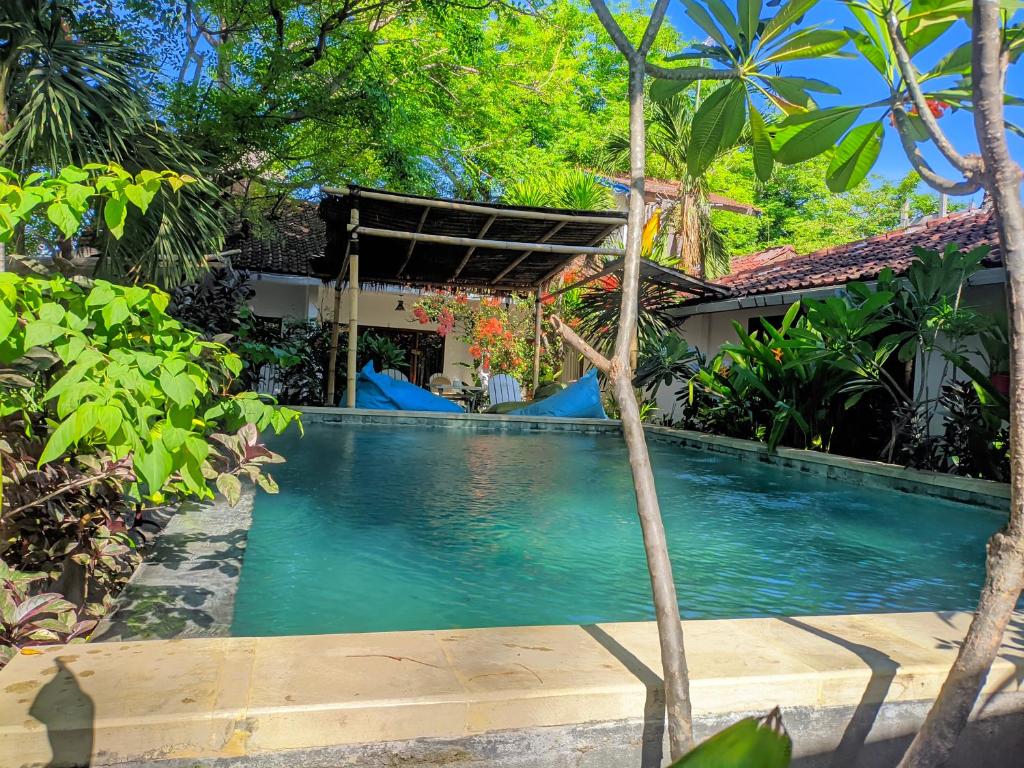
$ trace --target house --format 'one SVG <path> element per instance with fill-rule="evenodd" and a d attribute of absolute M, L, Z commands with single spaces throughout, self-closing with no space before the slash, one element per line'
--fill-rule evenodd
<path fill-rule="evenodd" d="M 329 275 L 317 273 L 318 261 L 324 258 L 326 247 L 326 226 L 315 203 L 293 200 L 287 202 L 276 215 L 262 223 L 262 231 L 241 231 L 230 237 L 226 245 L 227 253 L 233 267 L 248 274 L 254 294 L 251 304 L 253 312 L 260 317 L 274 319 L 295 318 L 322 321 L 330 319 L 334 294 Z M 360 323 L 363 329 L 387 338 L 406 351 L 412 381 L 424 385 L 434 373 L 441 373 L 451 379 L 469 381 L 474 363 L 467 345 L 454 335 L 438 336 L 436 323 L 423 324 L 412 316 L 412 305 L 423 292 L 414 288 L 400 289 L 384 285 L 365 286 L 359 302 Z M 348 318 L 348 297 L 344 294 L 340 318 Z"/>
<path fill-rule="evenodd" d="M 726 298 L 696 298 L 668 311 L 677 331 L 691 345 L 710 357 L 717 353 L 722 345 L 736 340 L 734 322 L 748 329 L 760 327 L 759 318 L 781 318 L 795 301 L 810 298 L 823 298 L 841 293 L 848 282 L 859 281 L 870 283 L 887 267 L 898 275 L 906 271 L 913 260 L 915 247 L 942 251 L 948 244 L 956 244 L 966 251 L 982 245 L 991 247 L 983 269 L 973 275 L 962 299 L 964 304 L 987 314 L 1005 314 L 1005 271 L 1002 266 L 995 216 L 989 207 L 983 207 L 930 218 L 899 229 L 861 240 L 799 256 L 791 246 L 779 246 L 733 260 L 731 274 L 710 282 L 730 290 Z M 676 398 L 683 386 L 681 382 L 672 387 L 662 387 L 658 394 L 658 407 L 669 415 L 678 407 Z M 932 364 L 932 370 L 922 371 L 919 360 L 915 377 L 926 376 L 925 384 L 935 390 L 942 375 L 940 360 Z"/>

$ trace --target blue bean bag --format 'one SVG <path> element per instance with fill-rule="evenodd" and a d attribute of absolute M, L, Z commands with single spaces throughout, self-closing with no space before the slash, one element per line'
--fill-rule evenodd
<path fill-rule="evenodd" d="M 606 419 L 597 378 L 597 369 L 591 369 L 575 383 L 554 395 L 522 408 L 509 412 L 509 415 L 536 416 L 574 418 L 589 418 Z"/>
<path fill-rule="evenodd" d="M 384 410 L 405 410 L 462 413 L 463 409 L 454 403 L 406 381 L 397 381 L 374 371 L 372 361 L 359 372 L 356 390 L 356 408 Z"/>

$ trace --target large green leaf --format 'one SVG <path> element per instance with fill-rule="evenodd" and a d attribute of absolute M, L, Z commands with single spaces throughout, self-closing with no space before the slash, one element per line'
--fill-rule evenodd
<path fill-rule="evenodd" d="M 735 43 L 739 43 L 742 35 L 741 31 L 733 14 L 722 0 L 705 0 L 709 9 L 723 29 L 732 39 Z"/>
<path fill-rule="evenodd" d="M 687 152 L 688 173 L 694 177 L 698 177 L 704 173 L 713 161 L 721 148 L 731 146 L 737 139 L 744 123 L 746 102 L 745 87 L 741 81 L 734 81 L 713 92 L 701 105 L 693 119 L 690 141 Z"/>
<path fill-rule="evenodd" d="M 666 101 L 684 90 L 692 84 L 683 80 L 660 79 L 655 79 L 652 83 L 649 90 L 649 97 L 654 101 Z"/>
<path fill-rule="evenodd" d="M 954 49 L 941 58 L 931 70 L 920 79 L 924 81 L 938 77 L 956 74 L 965 74 L 971 70 L 972 43 L 968 42 Z"/>
<path fill-rule="evenodd" d="M 814 58 L 822 58 L 834 55 L 846 45 L 849 39 L 845 32 L 837 30 L 813 29 L 796 33 L 785 40 L 768 56 L 761 61 L 765 64 L 792 60 Z"/>
<path fill-rule="evenodd" d="M 759 47 L 763 47 L 784 33 L 789 27 L 795 23 L 811 8 L 816 4 L 817 0 L 789 0 L 766 24 L 760 38 Z"/>
<path fill-rule="evenodd" d="M 861 113 L 862 109 L 852 109 L 820 112 L 823 116 L 816 120 L 811 121 L 791 134 L 787 133 L 775 152 L 775 159 L 784 164 L 793 164 L 805 161 L 820 154 L 830 147 L 835 145 L 838 140 L 853 124 Z"/>
<path fill-rule="evenodd" d="M 737 7 L 737 12 L 739 19 L 739 23 L 746 38 L 748 47 L 755 38 L 760 19 L 760 15 L 762 8 L 762 0 L 739 0 Z"/>
<path fill-rule="evenodd" d="M 773 153 L 770 138 L 762 116 L 754 105 L 749 104 L 749 123 L 751 134 L 751 145 L 754 169 L 759 180 L 766 181 L 770 178 L 774 163 Z"/>
<path fill-rule="evenodd" d="M 731 46 L 730 42 L 719 28 L 711 16 L 703 6 L 695 0 L 683 0 L 687 15 L 710 37 L 725 49 L 729 49 Z"/>
<path fill-rule="evenodd" d="M 832 192 L 842 192 L 859 184 L 867 175 L 877 160 L 882 146 L 884 127 L 880 121 L 861 125 L 851 130 L 836 148 L 826 174 L 826 183 Z"/>

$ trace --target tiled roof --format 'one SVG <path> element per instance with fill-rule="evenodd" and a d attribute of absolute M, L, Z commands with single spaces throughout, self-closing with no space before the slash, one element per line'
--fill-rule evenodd
<path fill-rule="evenodd" d="M 648 202 L 653 202 L 661 198 L 674 198 L 679 194 L 680 182 L 649 178 L 645 178 L 645 197 Z M 762 210 L 752 205 L 739 202 L 726 196 L 715 193 L 709 193 L 708 197 L 712 208 L 724 210 L 749 215 L 760 215 Z M 628 187 L 630 183 L 630 177 L 613 175 L 605 177 L 615 184 Z"/>
<path fill-rule="evenodd" d="M 992 248 L 985 263 L 993 266 L 1001 263 L 996 220 L 990 209 L 985 208 L 953 213 L 865 239 L 797 256 L 791 246 L 781 246 L 732 260 L 732 273 L 712 282 L 731 289 L 736 296 L 743 296 L 839 285 L 850 281 L 874 279 L 884 268 L 891 268 L 898 274 L 906 271 L 914 257 L 913 246 L 942 251 L 947 244 L 956 244 L 966 251 L 985 244 Z"/>
<path fill-rule="evenodd" d="M 310 266 L 311 260 L 324 257 L 326 246 L 326 230 L 324 221 L 320 218 L 316 204 L 303 201 L 293 200 L 287 202 L 275 216 L 266 218 L 262 226 L 262 231 L 252 231 L 250 226 L 228 237 L 225 248 L 237 249 L 241 252 L 231 256 L 232 265 L 238 270 L 288 275 L 315 276 Z"/>

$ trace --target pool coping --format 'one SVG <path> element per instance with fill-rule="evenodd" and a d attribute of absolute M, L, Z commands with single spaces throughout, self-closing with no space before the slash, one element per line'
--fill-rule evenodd
<path fill-rule="evenodd" d="M 286 755 L 371 746 L 378 758 L 391 754 L 389 744 L 444 743 L 450 758 L 413 764 L 462 764 L 450 747 L 489 733 L 510 733 L 596 723 L 658 724 L 661 663 L 655 622 L 310 636 L 139 641 L 47 648 L 35 655 L 18 655 L 0 674 L 0 755 L 17 755 L 24 765 L 48 764 L 52 745 L 88 735 L 91 765 L 221 765 L 233 758 L 245 765 L 285 765 Z M 832 748 L 861 717 L 870 716 L 863 737 L 891 720 L 878 709 L 913 704 L 921 714 L 940 689 L 970 620 L 969 613 L 907 613 L 793 618 L 683 621 L 698 737 L 738 717 L 780 706 L 792 725 L 803 724 L 796 755 Z M 1024 614 L 1017 614 L 986 683 L 977 716 L 1006 715 L 1024 721 Z M 372 764 L 403 764 L 399 746 L 393 763 L 382 758 Z M 329 765 L 370 764 L 338 760 Z"/>

